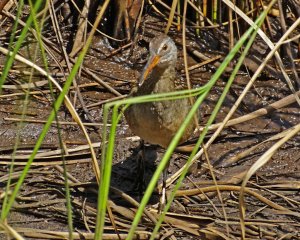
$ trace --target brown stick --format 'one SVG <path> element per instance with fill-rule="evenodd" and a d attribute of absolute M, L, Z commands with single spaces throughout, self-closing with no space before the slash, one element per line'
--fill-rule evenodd
<path fill-rule="evenodd" d="M 0 0 L 0 14 L 2 14 L 2 11 L 5 6 L 8 2 L 10 0 Z"/>

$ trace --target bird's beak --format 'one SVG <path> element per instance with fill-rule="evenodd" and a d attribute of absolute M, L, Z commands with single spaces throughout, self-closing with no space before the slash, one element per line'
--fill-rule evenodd
<path fill-rule="evenodd" d="M 160 56 L 158 55 L 151 55 L 150 58 L 144 68 L 140 77 L 138 84 L 139 88 L 142 85 L 152 71 L 153 69 L 158 63 L 160 59 Z"/>

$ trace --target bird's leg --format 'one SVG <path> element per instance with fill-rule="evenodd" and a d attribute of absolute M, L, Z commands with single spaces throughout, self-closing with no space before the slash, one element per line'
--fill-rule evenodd
<path fill-rule="evenodd" d="M 169 161 L 167 164 L 167 165 L 163 171 L 162 187 L 162 191 L 160 201 L 159 212 L 163 212 L 162 211 L 165 206 L 165 204 L 167 200 L 166 191 L 166 186 L 167 188 L 166 182 L 168 175 L 168 170 L 170 163 Z"/>
<path fill-rule="evenodd" d="M 145 176 L 145 147 L 143 139 L 142 141 L 141 139 L 139 147 L 139 151 L 137 161 L 137 176 L 135 184 L 135 187 L 141 196 L 143 193 L 144 188 L 145 184 L 145 180 L 144 178 Z"/>

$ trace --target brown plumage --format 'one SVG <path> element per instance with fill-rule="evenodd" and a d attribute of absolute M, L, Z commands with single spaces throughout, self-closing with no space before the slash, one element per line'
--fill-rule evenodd
<path fill-rule="evenodd" d="M 131 105 L 125 112 L 125 117 L 133 133 L 139 136 L 144 140 L 152 144 L 157 144 L 166 148 L 169 144 L 186 117 L 191 107 L 188 97 L 183 99 L 163 101 L 135 104 Z M 142 73 L 137 87 L 131 94 L 131 96 L 138 96 L 170 92 L 178 90 L 178 86 L 176 86 L 176 71 L 175 67 L 177 59 L 177 49 L 175 44 L 167 35 L 160 35 L 151 40 L 149 48 L 150 52 L 149 59 Z M 181 139 L 180 143 L 186 141 L 190 136 L 195 128 L 194 121 L 191 121 Z"/>

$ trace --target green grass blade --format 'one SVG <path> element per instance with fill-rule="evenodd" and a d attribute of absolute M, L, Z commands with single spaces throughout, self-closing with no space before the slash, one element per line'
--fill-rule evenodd
<path fill-rule="evenodd" d="M 257 29 L 262 25 L 264 18 L 265 20 L 266 12 L 258 18 L 256 22 L 257 26 L 256 31 L 252 26 L 245 34 L 243 39 L 240 43 L 236 43 L 241 47 L 247 39 L 252 32 L 251 37 L 248 42 L 237 63 L 217 103 L 212 113 L 204 130 L 201 134 L 199 139 L 196 144 L 188 160 L 185 168 L 177 182 L 177 183 L 172 191 L 172 193 L 169 197 L 168 202 L 165 207 L 163 213 L 161 214 L 159 219 L 152 234 L 151 239 L 154 239 L 161 225 L 168 210 L 169 209 L 177 191 L 181 185 L 182 182 L 189 168 L 189 164 L 192 160 L 196 153 L 198 148 L 200 147 L 207 132 L 208 132 L 208 128 L 213 122 L 230 88 L 238 71 L 240 68 L 251 46 L 254 41 L 257 34 Z M 240 50 L 237 46 L 228 54 L 234 56 Z"/>

